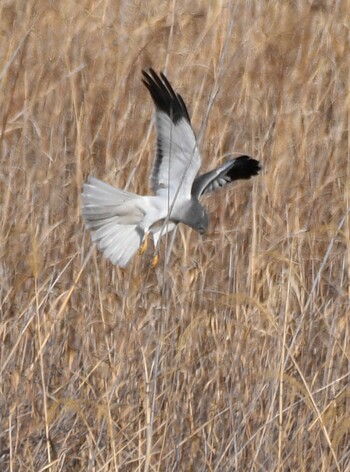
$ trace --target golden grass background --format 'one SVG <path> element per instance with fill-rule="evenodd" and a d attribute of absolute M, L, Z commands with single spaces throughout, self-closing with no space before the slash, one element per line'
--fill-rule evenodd
<path fill-rule="evenodd" d="M 0 466 L 3 471 L 134 471 L 350 471 L 349 304 L 350 247 L 349 198 L 349 1 L 185 1 L 159 2 L 93 0 L 52 2 L 3 0 L 0 4 L 0 144 L 1 156 L 0 179 L 0 378 Z M 84 232 L 79 210 L 81 186 L 89 174 L 139 193 L 146 193 L 154 153 L 153 104 L 141 81 L 141 70 L 150 66 L 164 71 L 188 104 L 195 129 L 200 135 L 204 170 L 223 162 L 225 153 L 247 153 L 262 161 L 264 173 L 252 181 L 239 183 L 204 200 L 211 213 L 211 227 L 203 239 L 187 227 L 181 228 L 167 266 L 163 242 L 158 269 L 149 271 L 152 253 L 135 257 L 127 271 L 118 270 L 91 249 L 90 235 Z"/>

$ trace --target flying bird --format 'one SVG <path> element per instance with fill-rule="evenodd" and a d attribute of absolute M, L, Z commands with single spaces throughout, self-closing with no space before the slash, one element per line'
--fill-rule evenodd
<path fill-rule="evenodd" d="M 112 263 L 125 268 L 139 248 L 145 250 L 148 234 L 152 233 L 155 249 L 160 237 L 174 230 L 179 223 L 185 224 L 202 234 L 206 232 L 209 222 L 208 213 L 198 200 L 204 194 L 220 188 L 238 179 L 249 179 L 260 172 L 260 165 L 258 161 L 245 155 L 230 160 L 212 171 L 198 175 L 201 164 L 201 158 L 196 138 L 185 102 L 179 93 L 175 92 L 164 73 L 157 74 L 153 69 L 143 72 L 143 82 L 152 97 L 156 110 L 155 115 L 156 119 L 157 141 L 156 154 L 150 179 L 153 195 L 143 196 L 113 187 L 91 176 L 83 186 L 82 199 L 82 213 L 86 226 L 92 233 L 92 239 L 103 253 Z"/>

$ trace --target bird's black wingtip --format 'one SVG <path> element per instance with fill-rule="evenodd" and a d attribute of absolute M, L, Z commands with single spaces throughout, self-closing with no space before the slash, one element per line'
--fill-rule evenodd
<path fill-rule="evenodd" d="M 146 79 L 149 82 L 151 82 L 158 79 L 158 76 L 154 69 L 151 67 L 150 67 L 146 70 L 147 69 L 142 69 L 142 73 L 143 77 L 142 80 L 144 84 Z"/>
<path fill-rule="evenodd" d="M 254 176 L 259 174 L 262 169 L 261 163 L 255 159 L 248 155 L 243 155 L 234 159 L 234 164 L 229 171 L 228 174 L 232 180 L 245 179 L 249 179 Z"/>
<path fill-rule="evenodd" d="M 166 76 L 162 71 L 158 75 L 151 66 L 148 70 L 142 69 L 142 81 L 148 90 L 152 98 L 157 109 L 167 114 L 172 120 L 176 124 L 183 118 L 190 123 L 190 117 L 186 106 L 180 94 L 176 93 Z"/>

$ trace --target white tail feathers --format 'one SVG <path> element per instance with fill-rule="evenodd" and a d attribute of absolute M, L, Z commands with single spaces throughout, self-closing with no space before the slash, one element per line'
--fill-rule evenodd
<path fill-rule="evenodd" d="M 117 189 L 93 177 L 88 177 L 88 183 L 83 185 L 82 201 L 82 213 L 87 226 L 92 232 L 92 239 L 103 252 L 105 257 L 109 259 L 112 263 L 124 268 L 137 251 L 141 244 L 145 232 L 137 226 L 143 219 L 145 214 L 142 208 L 142 197 L 132 193 Z"/>

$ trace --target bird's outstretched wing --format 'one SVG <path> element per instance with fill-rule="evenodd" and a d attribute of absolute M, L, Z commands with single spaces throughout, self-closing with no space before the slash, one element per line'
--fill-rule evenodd
<path fill-rule="evenodd" d="M 245 179 L 249 179 L 253 176 L 258 174 L 261 168 L 260 163 L 256 160 L 248 156 L 241 156 L 227 162 L 221 166 L 214 170 L 196 177 L 193 183 L 192 190 L 192 195 L 197 198 L 198 198 L 204 194 L 215 190 L 221 188 L 235 180 Z"/>
<path fill-rule="evenodd" d="M 163 73 L 157 74 L 152 68 L 148 72 L 143 71 L 143 82 L 149 91 L 156 107 L 157 146 L 156 155 L 151 176 L 151 185 L 153 192 L 157 195 L 167 196 L 171 201 L 177 193 L 181 191 L 181 198 L 190 198 L 192 185 L 200 167 L 201 160 L 195 135 L 191 126 L 189 114 L 181 95 L 175 92 L 166 77 Z"/>

